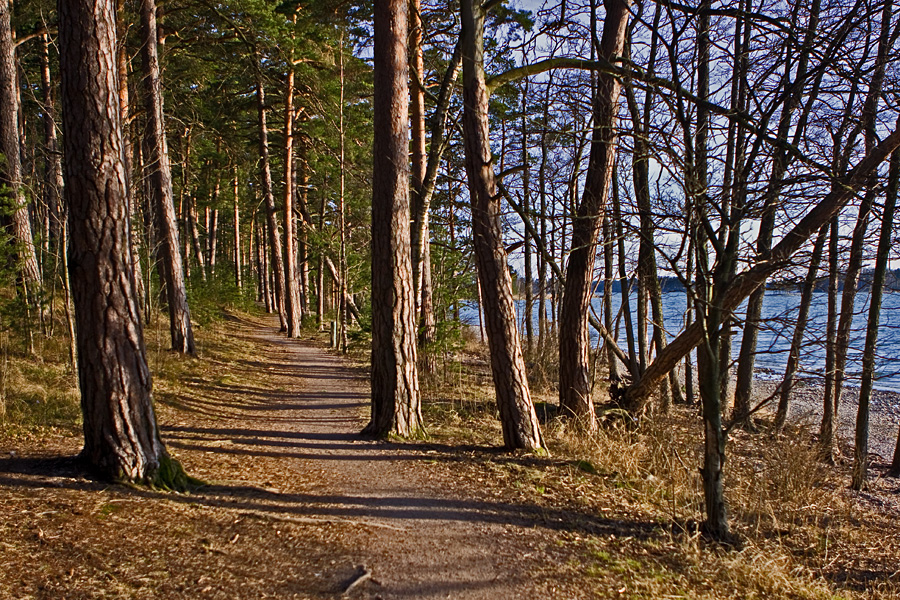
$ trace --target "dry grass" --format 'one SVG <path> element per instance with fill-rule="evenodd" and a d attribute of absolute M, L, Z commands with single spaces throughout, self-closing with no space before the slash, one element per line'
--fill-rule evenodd
<path fill-rule="evenodd" d="M 728 441 L 725 485 L 731 525 L 741 541 L 741 549 L 724 548 L 705 540 L 698 530 L 704 518 L 700 467 L 702 463 L 702 424 L 695 408 L 677 407 L 668 415 L 654 415 L 634 424 L 619 418 L 606 419 L 597 435 L 581 436 L 549 413 L 544 432 L 552 458 L 532 461 L 524 468 L 486 454 L 480 460 L 508 473 L 492 476 L 496 487 L 516 496 L 525 488 L 544 506 L 566 506 L 631 522 L 652 522 L 656 530 L 648 539 L 638 541 L 586 535 L 584 560 L 571 568 L 608 585 L 624 584 L 623 596 L 646 598 L 900 598 L 900 505 L 895 498 L 896 485 L 880 480 L 882 489 L 860 496 L 847 491 L 847 465 L 829 466 L 818 460 L 811 431 L 799 426 L 780 435 L 734 431 Z M 442 442 L 496 445 L 502 443 L 490 386 L 482 384 L 487 364 L 472 348 L 450 380 L 427 382 L 427 415 L 437 439 Z M 547 386 L 535 401 L 552 400 L 552 386 Z"/>

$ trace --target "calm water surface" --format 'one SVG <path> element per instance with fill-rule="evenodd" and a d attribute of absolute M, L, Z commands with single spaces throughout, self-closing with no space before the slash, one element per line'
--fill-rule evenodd
<path fill-rule="evenodd" d="M 763 315 L 766 320 L 761 329 L 757 347 L 756 367 L 758 377 L 780 379 L 783 374 L 798 311 L 800 293 L 768 290 L 765 297 Z M 900 392 L 900 292 L 886 292 L 883 298 L 878 341 L 875 389 Z M 824 349 L 827 309 L 827 293 L 818 291 L 813 296 L 801 357 L 802 376 L 821 376 L 824 371 L 825 354 Z M 849 385 L 857 385 L 861 368 L 860 359 L 865 340 L 865 328 L 868 315 L 869 292 L 860 292 L 857 296 L 848 359 Z M 663 309 L 666 329 L 671 340 L 684 326 L 686 301 L 684 292 L 664 292 L 663 297 Z M 479 323 L 478 306 L 473 301 L 462 310 L 462 321 L 477 328 Z M 626 351 L 625 326 L 619 318 L 618 337 L 622 349 Z M 525 312 L 524 300 L 515 302 L 521 331 Z M 736 358 L 740 347 L 740 330 L 734 338 L 732 355 Z M 622 295 L 613 293 L 613 311 L 618 314 Z M 592 301 L 597 314 L 601 314 L 602 298 L 597 297 Z M 531 316 L 537 331 L 538 308 L 536 304 Z M 735 315 L 741 320 L 744 315 L 744 304 Z M 636 305 L 636 299 L 632 294 L 630 302 L 633 311 Z M 592 341 L 597 344 L 597 334 L 591 329 Z"/>

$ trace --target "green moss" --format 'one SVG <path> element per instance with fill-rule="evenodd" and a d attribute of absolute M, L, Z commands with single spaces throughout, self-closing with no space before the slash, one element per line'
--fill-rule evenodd
<path fill-rule="evenodd" d="M 179 492 L 187 492 L 194 488 L 205 485 L 204 482 L 188 475 L 179 461 L 165 453 L 160 459 L 160 463 L 158 469 L 147 477 L 147 483 L 151 488 Z"/>

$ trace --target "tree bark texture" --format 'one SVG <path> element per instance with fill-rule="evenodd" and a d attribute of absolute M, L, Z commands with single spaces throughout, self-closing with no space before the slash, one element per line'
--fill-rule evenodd
<path fill-rule="evenodd" d="M 302 316 L 297 274 L 294 216 L 293 217 L 294 145 L 293 120 L 294 116 L 293 106 L 295 73 L 291 65 L 288 69 L 285 94 L 284 159 L 284 232 L 285 312 L 288 337 L 299 337 L 300 333 Z"/>
<path fill-rule="evenodd" d="M 241 240 L 239 197 L 239 181 L 237 168 L 235 166 L 233 178 L 233 235 L 234 275 L 236 288 L 242 292 L 242 263 Z"/>
<path fill-rule="evenodd" d="M 25 296 L 29 303 L 36 304 L 38 299 L 41 275 L 32 235 L 31 221 L 22 179 L 21 148 L 21 134 L 19 126 L 19 98 L 17 82 L 17 68 L 11 22 L 11 0 L 0 0 L 0 152 L 4 156 L 0 169 L 0 182 L 9 188 L 11 195 L 11 214 L 7 225 L 18 246 L 16 253 L 20 280 L 25 287 Z"/>
<path fill-rule="evenodd" d="M 265 92 L 261 74 L 257 74 L 256 91 L 258 118 L 260 169 L 267 221 L 267 225 L 269 241 L 270 261 L 274 282 L 274 309 L 278 312 L 282 331 L 287 331 L 287 320 L 285 310 L 286 305 L 284 295 L 285 284 L 284 263 L 282 257 L 282 246 L 278 228 L 269 156 Z"/>
<path fill-rule="evenodd" d="M 147 168 L 151 197 L 156 206 L 157 224 L 160 246 L 161 265 L 165 280 L 170 326 L 172 349 L 182 353 L 195 354 L 195 349 L 186 289 L 172 187 L 171 172 L 166 138 L 160 72 L 157 47 L 157 25 L 155 0 L 141 0 L 141 14 L 142 58 L 143 62 L 148 144 Z"/>
<path fill-rule="evenodd" d="M 114 0 L 60 0 L 58 7 L 63 106 L 66 186 L 64 195 L 69 206 L 70 246 L 70 266 L 78 342 L 78 365 L 84 423 L 85 446 L 82 455 L 103 477 L 175 487 L 186 482 L 179 465 L 169 457 L 160 439 L 151 400 L 151 383 L 137 302 L 128 231 L 127 181 L 123 159 L 123 144 L 115 67 L 116 27 Z"/>
<path fill-rule="evenodd" d="M 596 431 L 597 423 L 591 393 L 588 320 L 592 291 L 591 286 L 603 213 L 614 172 L 615 156 L 618 137 L 616 128 L 621 84 L 615 77 L 600 73 L 593 103 L 593 131 L 588 169 L 583 196 L 572 224 L 572 243 L 566 271 L 565 289 L 560 313 L 559 346 L 559 400 L 562 413 L 576 420 L 577 424 L 587 431 Z M 602 58 L 612 62 L 623 54 L 630 4 L 631 0 L 612 0 L 608 3 L 600 50 Z"/>
<path fill-rule="evenodd" d="M 512 285 L 500 223 L 500 200 L 493 168 L 489 137 L 489 98 L 483 64 L 484 12 L 478 0 L 462 0 L 461 5 L 462 29 L 461 37 L 463 74 L 463 125 L 466 169 L 472 207 L 472 224 L 476 259 L 478 267 L 493 379 L 506 449 L 544 450 L 544 443 L 530 393 L 516 322 Z"/>
<path fill-rule="evenodd" d="M 372 215 L 372 343 L 371 366 L 371 419 L 364 433 L 379 436 L 394 434 L 406 437 L 420 435 L 423 429 L 417 369 L 416 324 L 416 308 L 412 272 L 410 240 L 409 163 L 409 107 L 407 35 L 408 0 L 386 0 L 375 3 L 374 88 L 374 161 Z"/>

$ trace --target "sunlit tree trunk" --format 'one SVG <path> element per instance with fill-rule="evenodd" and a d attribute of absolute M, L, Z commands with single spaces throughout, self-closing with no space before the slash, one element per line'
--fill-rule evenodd
<path fill-rule="evenodd" d="M 284 149 L 284 197 L 283 202 L 284 230 L 284 276 L 285 280 L 284 299 L 284 311 L 286 318 L 286 332 L 288 337 L 299 337 L 302 321 L 301 306 L 297 273 L 297 259 L 295 241 L 295 225 L 293 199 L 294 201 L 294 134 L 293 130 L 294 114 L 295 71 L 293 65 L 293 51 L 290 51 L 285 94 Z M 292 21 L 296 25 L 296 14 Z"/>
<path fill-rule="evenodd" d="M 239 196 L 239 185 L 238 170 L 235 165 L 233 179 L 233 239 L 234 273 L 236 287 L 239 291 L 243 291 L 242 278 L 242 258 L 241 235 L 240 219 Z"/>
<path fill-rule="evenodd" d="M 463 75 L 463 125 L 466 167 L 472 210 L 474 245 L 479 274 L 493 379 L 503 432 L 504 445 L 510 449 L 521 448 L 533 450 L 543 450 L 544 443 L 530 393 L 516 322 L 512 286 L 500 224 L 500 201 L 493 168 L 489 137 L 488 91 L 485 80 L 483 57 L 484 11 L 478 0 L 461 0 Z"/>
<path fill-rule="evenodd" d="M 408 0 L 385 0 L 375 4 L 374 87 L 374 161 L 372 215 L 372 344 L 371 367 L 371 419 L 364 432 L 379 436 L 393 434 L 405 436 L 421 435 L 423 427 L 416 359 L 415 297 L 412 275 L 409 220 L 409 128 L 407 29 Z"/>
<path fill-rule="evenodd" d="M 148 152 L 146 168 L 150 186 L 150 193 L 157 217 L 157 228 L 160 240 L 161 271 L 164 275 L 169 315 L 172 349 L 184 353 L 195 354 L 194 342 L 186 291 L 172 187 L 171 172 L 166 137 L 160 71 L 157 48 L 157 25 L 155 0 L 141 0 L 141 29 L 147 126 Z"/>
<path fill-rule="evenodd" d="M 281 240 L 278 228 L 269 156 L 265 92 L 261 73 L 257 73 L 256 94 L 258 117 L 260 173 L 263 197 L 265 205 L 269 243 L 270 257 L 269 262 L 274 275 L 273 279 L 274 295 L 274 309 L 278 312 L 281 325 L 281 331 L 287 331 L 287 320 L 285 310 L 285 281 L 283 256 Z"/>
<path fill-rule="evenodd" d="M 179 464 L 170 458 L 159 436 L 151 398 L 151 378 L 147 363 L 140 315 L 138 310 L 128 228 L 127 180 L 123 160 L 122 127 L 117 99 L 115 64 L 116 33 L 115 4 L 113 0 L 61 0 L 58 7 L 66 163 L 66 194 L 71 232 L 71 268 L 78 343 L 78 360 L 85 442 L 82 457 L 104 478 L 180 488 L 188 482 Z"/>
<path fill-rule="evenodd" d="M 597 78 L 597 87 L 593 102 L 593 127 L 590 155 L 583 196 L 572 224 L 572 242 L 566 270 L 565 286 L 560 312 L 559 341 L 559 400 L 562 413 L 573 418 L 580 427 L 589 432 L 597 430 L 590 378 L 590 341 L 588 326 L 593 276 L 602 219 L 612 180 L 615 176 L 615 157 L 618 140 L 617 134 L 618 106 L 621 85 L 618 79 L 602 72 Z M 631 0 L 611 0 L 607 3 L 607 11 L 599 53 L 604 60 L 614 61 L 623 54 Z"/>

